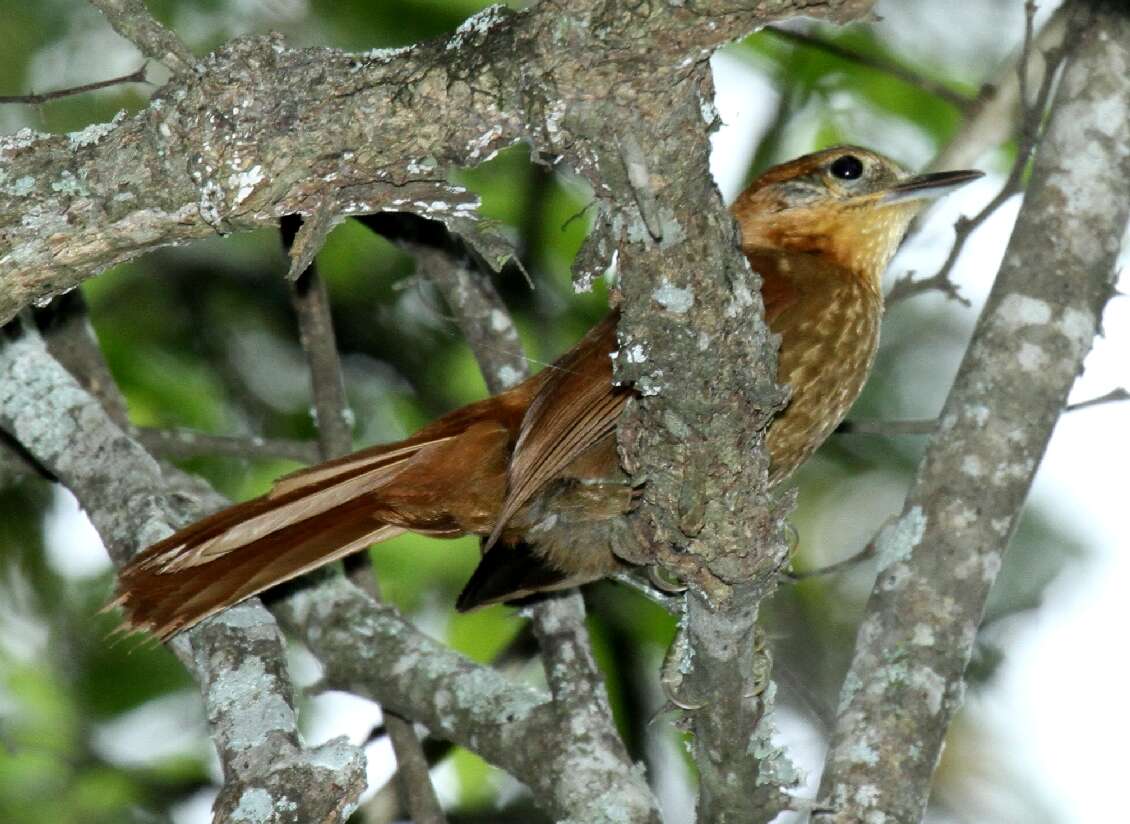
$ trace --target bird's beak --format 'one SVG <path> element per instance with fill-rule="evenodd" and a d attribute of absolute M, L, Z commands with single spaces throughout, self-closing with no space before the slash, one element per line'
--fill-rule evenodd
<path fill-rule="evenodd" d="M 933 199 L 944 195 L 965 184 L 983 176 L 983 172 L 976 170 L 959 170 L 924 174 L 909 178 L 891 187 L 880 199 L 879 203 L 890 204 L 921 199 Z"/>

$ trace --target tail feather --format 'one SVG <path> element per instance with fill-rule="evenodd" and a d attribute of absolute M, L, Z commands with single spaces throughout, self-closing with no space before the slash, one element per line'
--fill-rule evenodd
<path fill-rule="evenodd" d="M 119 572 L 118 597 L 108 606 L 125 608 L 125 629 L 145 630 L 163 640 L 221 610 L 266 589 L 406 531 L 439 536 L 489 532 L 506 491 L 506 458 L 530 398 L 544 380 L 537 376 L 510 391 L 454 411 L 402 442 L 373 447 L 296 472 L 278 480 L 266 495 L 225 509 L 190 525 L 144 551 Z"/>
<path fill-rule="evenodd" d="M 350 468 L 345 472 L 322 482 L 321 488 L 311 492 L 310 485 L 282 494 L 277 494 L 277 486 L 265 496 L 220 511 L 182 530 L 150 548 L 137 562 L 151 568 L 158 568 L 167 573 L 209 562 L 245 545 L 250 544 L 276 533 L 281 529 L 307 521 L 374 490 L 385 484 L 402 468 L 409 453 L 389 462 Z"/>
<path fill-rule="evenodd" d="M 402 470 L 418 452 L 436 441 L 423 440 L 412 444 L 377 448 L 283 478 L 264 496 L 221 510 L 185 528 L 147 549 L 119 573 L 119 595 L 109 606 L 124 607 L 126 629 L 147 630 L 163 640 L 229 606 L 322 565 L 403 533 L 404 528 L 375 516 L 375 493 Z"/>
<path fill-rule="evenodd" d="M 119 586 L 122 594 L 110 605 L 125 608 L 127 628 L 146 630 L 163 640 L 234 604 L 332 561 L 403 533 L 405 529 L 374 520 L 369 501 L 355 500 L 241 546 L 238 552 L 229 552 L 199 563 L 167 571 L 150 564 L 133 564 L 122 570 Z"/>

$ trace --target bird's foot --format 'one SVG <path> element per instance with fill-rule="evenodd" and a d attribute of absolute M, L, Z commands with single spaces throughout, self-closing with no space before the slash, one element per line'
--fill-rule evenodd
<path fill-rule="evenodd" d="M 648 578 L 653 587 L 662 592 L 668 594 L 681 594 L 687 590 L 687 585 L 676 577 L 667 568 L 656 565 L 652 565 L 647 568 Z"/>
<path fill-rule="evenodd" d="M 693 666 L 689 639 L 686 629 L 680 624 L 676 631 L 676 635 L 666 653 L 661 670 L 660 683 L 669 706 L 665 705 L 660 712 L 673 708 L 691 712 L 701 709 L 708 704 L 704 699 L 687 692 L 685 681 Z"/>

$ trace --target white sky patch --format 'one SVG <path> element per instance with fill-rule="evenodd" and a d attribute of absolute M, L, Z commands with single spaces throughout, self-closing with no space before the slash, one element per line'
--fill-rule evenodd
<path fill-rule="evenodd" d="M 331 691 L 312 696 L 302 716 L 304 740 L 310 748 L 344 735 L 355 745 L 363 744 L 370 731 L 383 720 L 379 705 L 364 698 L 343 692 Z M 387 735 L 365 748 L 368 787 L 361 797 L 363 803 L 388 782 L 395 770 L 395 759 Z"/>
<path fill-rule="evenodd" d="M 194 690 L 183 690 L 144 703 L 135 709 L 112 720 L 95 726 L 92 737 L 92 747 L 104 758 L 120 766 L 137 768 L 150 767 L 158 762 L 179 756 L 185 757 L 200 756 L 205 748 L 211 749 L 200 737 L 206 732 L 203 712 L 198 693 Z"/>
<path fill-rule="evenodd" d="M 60 485 L 56 485 L 53 504 L 47 514 L 44 527 L 47 560 L 53 571 L 65 578 L 85 578 L 100 575 L 110 567 L 110 561 L 100 537 L 72 494 Z"/>
<path fill-rule="evenodd" d="M 776 105 L 779 96 L 772 84 L 747 61 L 724 53 L 718 53 L 712 58 L 711 63 L 716 91 L 714 103 L 723 125 L 711 135 L 712 148 L 710 166 L 712 173 L 725 201 L 729 203 L 740 193 L 746 173 L 760 138 Z"/>

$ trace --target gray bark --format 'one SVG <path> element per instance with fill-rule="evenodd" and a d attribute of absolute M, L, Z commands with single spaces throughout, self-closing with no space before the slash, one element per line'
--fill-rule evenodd
<path fill-rule="evenodd" d="M 1038 466 L 1113 289 L 1114 265 L 1130 208 L 1130 16 L 1122 3 L 1074 2 L 1066 42 L 1072 50 L 1036 160 L 1028 193 L 1003 263 L 898 522 L 879 538 L 879 575 L 858 634 L 854 659 L 846 680 L 821 791 L 821 803 L 830 808 L 820 822 L 917 822 L 922 816 L 946 730 L 962 701 L 964 672 L 991 587 Z"/>

